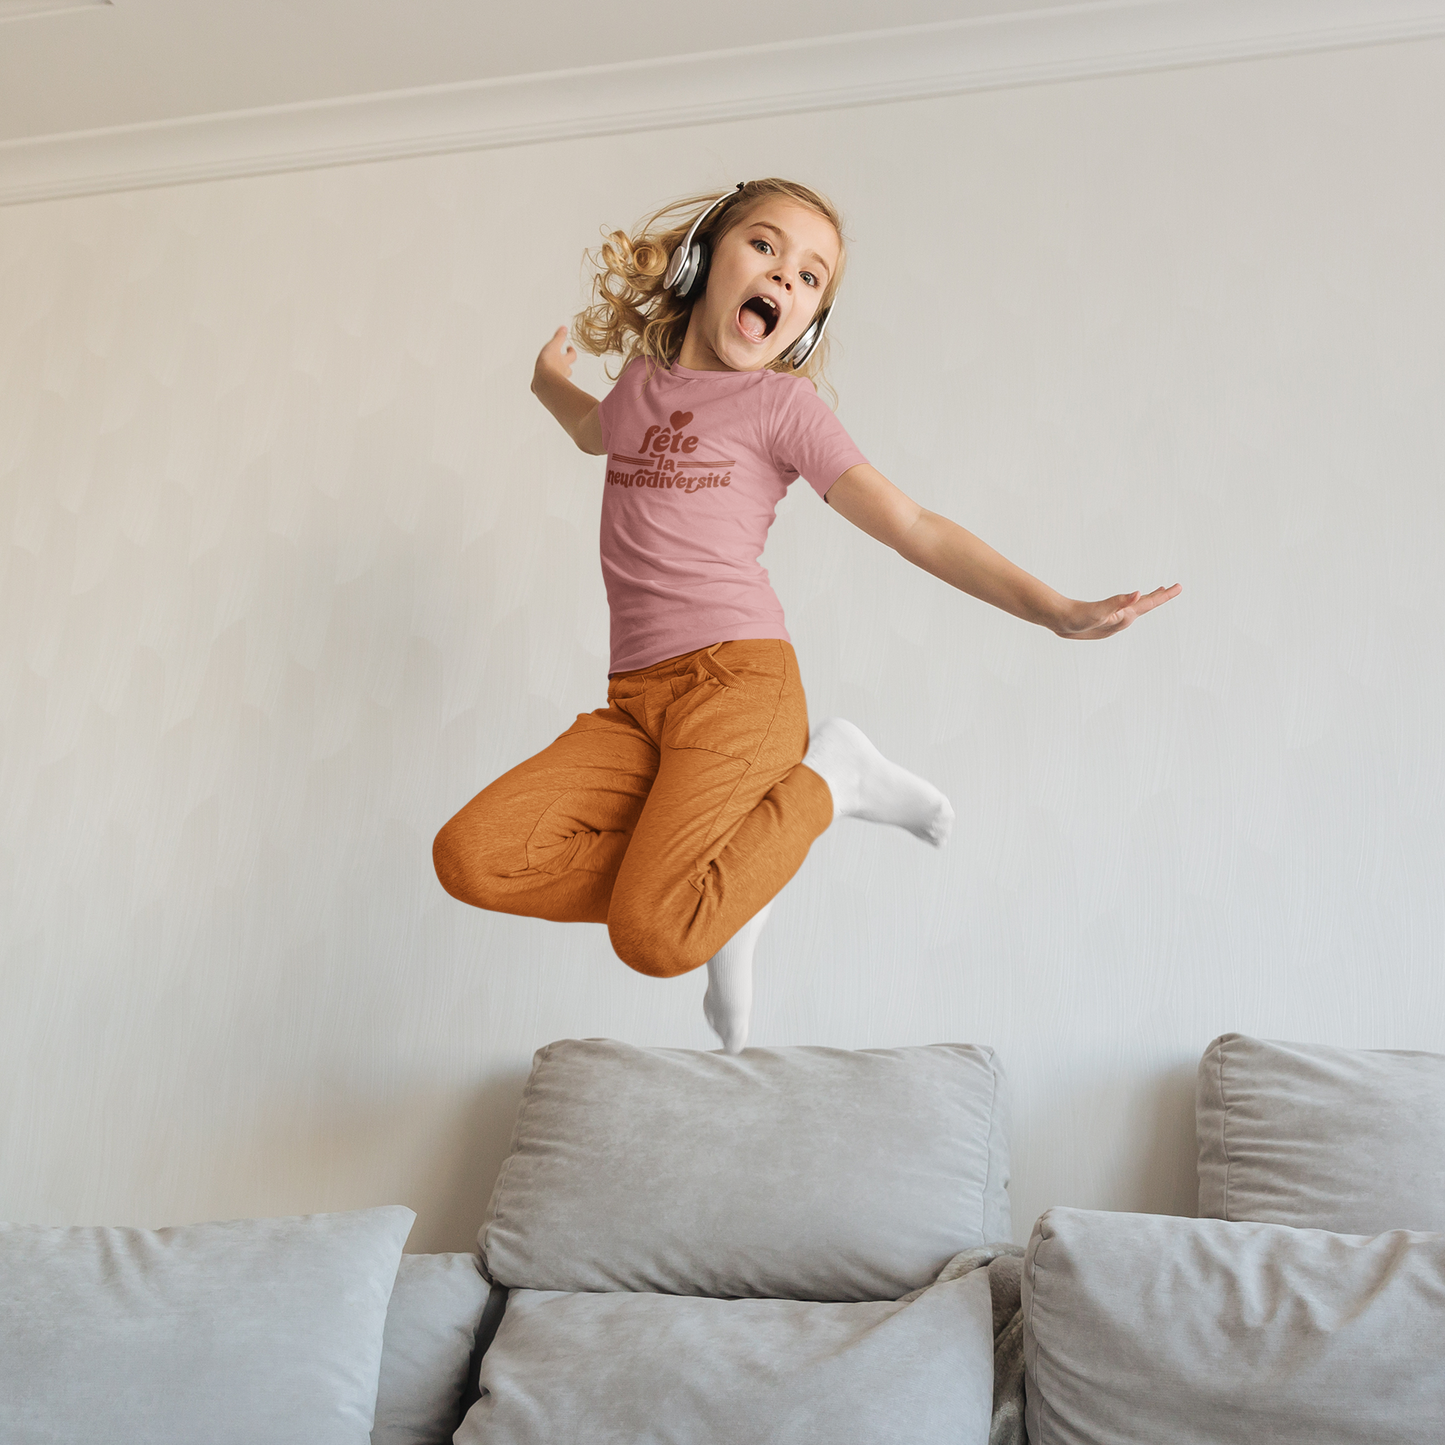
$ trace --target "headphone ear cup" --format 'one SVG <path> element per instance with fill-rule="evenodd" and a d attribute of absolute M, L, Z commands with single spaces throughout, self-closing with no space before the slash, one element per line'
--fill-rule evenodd
<path fill-rule="evenodd" d="M 671 256 L 663 277 L 663 288 L 672 290 L 679 298 L 684 298 L 696 291 L 705 283 L 709 262 L 709 248 L 705 241 L 693 241 L 704 220 L 726 202 L 745 189 L 747 183 L 739 182 L 733 192 L 716 197 L 693 221 L 683 239 Z"/>
<path fill-rule="evenodd" d="M 795 371 L 803 366 L 816 346 L 821 334 L 821 326 L 819 320 L 815 319 L 789 350 L 784 359 Z"/>
<path fill-rule="evenodd" d="M 816 348 L 821 339 L 831 313 L 832 307 L 830 306 L 819 314 L 789 350 L 782 358 L 796 371 L 803 366 Z"/>
<path fill-rule="evenodd" d="M 710 249 L 706 242 L 698 241 L 691 246 L 689 254 L 684 264 L 674 289 L 679 298 L 686 298 L 695 294 L 700 294 L 705 285 L 710 259 Z"/>
<path fill-rule="evenodd" d="M 663 284 L 666 289 L 676 289 L 686 268 L 687 254 L 685 246 L 681 244 L 674 249 L 663 279 Z"/>

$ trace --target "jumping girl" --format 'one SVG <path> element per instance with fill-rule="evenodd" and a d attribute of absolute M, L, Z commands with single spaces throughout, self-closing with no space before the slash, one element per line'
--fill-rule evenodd
<path fill-rule="evenodd" d="M 443 827 L 433 849 L 438 878 L 451 895 L 481 908 L 557 921 L 606 923 L 615 953 L 638 972 L 668 978 L 708 964 L 705 1017 L 730 1054 L 743 1048 L 750 1021 L 753 952 L 774 898 L 799 868 L 812 842 L 840 816 L 898 825 L 937 847 L 946 842 L 955 814 L 940 790 L 884 758 L 853 723 L 829 718 L 809 734 L 803 689 L 780 605 L 758 560 L 779 501 L 800 474 L 836 512 L 945 583 L 1068 639 L 1106 638 L 1179 593 L 1179 585 L 1092 602 L 1070 601 L 1015 566 L 959 525 L 918 505 L 866 461 L 814 387 L 826 361 L 825 327 L 846 259 L 840 217 L 828 199 L 799 184 L 771 178 L 663 208 L 630 235 L 614 231 L 600 250 L 593 302 L 574 322 L 574 338 L 587 352 L 624 358 L 616 384 L 601 403 L 569 381 L 577 353 L 561 327 L 538 355 L 531 389 L 584 453 L 608 456 L 601 520 L 601 559 L 611 617 L 607 706 L 585 714 L 540 753 L 491 783 Z"/>

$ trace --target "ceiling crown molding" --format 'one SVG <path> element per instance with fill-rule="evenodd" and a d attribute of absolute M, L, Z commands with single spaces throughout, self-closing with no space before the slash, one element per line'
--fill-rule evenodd
<path fill-rule="evenodd" d="M 985 89 L 1445 35 L 1445 0 L 1101 0 L 1095 3 L 970 20 L 214 115 L 0 143 L 0 204 L 473 149 L 483 149 L 954 94 Z"/>
<path fill-rule="evenodd" d="M 114 0 L 0 0 L 0 22 L 83 9 L 103 7 L 112 4 Z"/>

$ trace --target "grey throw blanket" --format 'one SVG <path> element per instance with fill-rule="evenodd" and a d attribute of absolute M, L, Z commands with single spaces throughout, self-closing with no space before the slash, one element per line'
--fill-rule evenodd
<path fill-rule="evenodd" d="M 937 1283 L 953 1281 L 984 1267 L 988 1271 L 993 1317 L 994 1361 L 993 1406 L 988 1445 L 1028 1445 L 1024 1422 L 1024 1379 L 1021 1301 L 1021 1276 L 1024 1248 L 1010 1244 L 990 1244 L 962 1252 L 952 1258 L 939 1275 Z M 922 1288 L 903 1298 L 908 1301 L 924 1293 Z"/>

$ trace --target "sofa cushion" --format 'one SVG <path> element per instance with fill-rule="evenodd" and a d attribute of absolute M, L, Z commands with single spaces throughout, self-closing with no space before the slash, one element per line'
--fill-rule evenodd
<path fill-rule="evenodd" d="M 590 1445 L 701 1445 L 705 1442 L 767 1442 L 771 1445 L 871 1445 L 905 1438 L 912 1445 L 987 1445 L 992 1393 L 992 1318 L 986 1269 L 932 1288 L 909 1303 L 822 1303 L 751 1299 L 726 1300 L 651 1294 L 571 1294 L 515 1291 L 481 1370 L 482 1394 L 455 1437 L 458 1445 L 553 1445 L 562 1441 L 586 1441 Z"/>
<path fill-rule="evenodd" d="M 386 1316 L 371 1445 L 447 1445 L 460 1421 L 462 1401 L 479 1320 L 490 1289 L 473 1254 L 402 1255 Z"/>
<path fill-rule="evenodd" d="M 1001 1070 L 991 1050 L 961 1044 L 850 1052 L 825 1048 L 749 1049 L 740 1055 L 640 1048 L 601 1039 L 555 1043 L 538 1052 L 480 1238 L 485 1267 L 501 1285 L 551 1291 L 629 1290 L 725 1297 L 775 1297 L 808 1300 L 891 1300 L 934 1279 L 945 1262 L 960 1250 L 1009 1237 L 1005 1104 Z"/>
<path fill-rule="evenodd" d="M 1419 1445 L 1438 1438 L 1445 1415 L 1445 1370 L 1440 1367 L 1445 1324 L 1445 1235 L 1396 1231 L 1369 1238 L 1275 1225 L 1052 1209 L 1038 1221 L 1026 1254 L 1022 1290 L 1028 1433 L 1031 1445 L 1308 1445 Z"/>
<path fill-rule="evenodd" d="M 1267 1041 L 1229 1033 L 1215 1040 L 1204 1053 L 1198 1077 L 1199 1214 L 1206 1217 L 1267 1222 L 1369 1235 L 1393 1229 L 1445 1231 L 1445 1056 L 1418 1052 L 1374 1051 Z"/>
<path fill-rule="evenodd" d="M 111 1445 L 165 1445 L 202 1441 L 212 1445 L 367 1445 L 373 1420 L 387 1306 L 413 1212 L 388 1206 L 355 1212 L 191 1225 L 158 1230 L 0 1225 L 0 1439 L 7 1445 L 66 1445 L 95 1440 Z"/>

